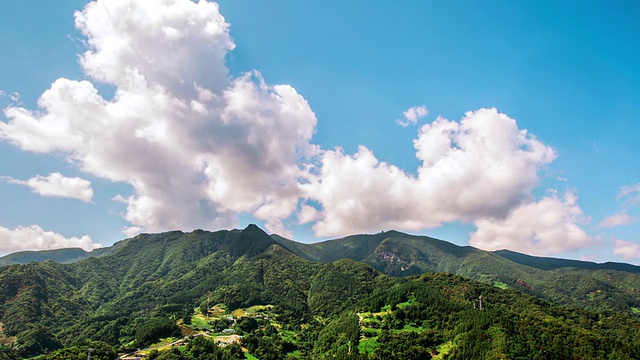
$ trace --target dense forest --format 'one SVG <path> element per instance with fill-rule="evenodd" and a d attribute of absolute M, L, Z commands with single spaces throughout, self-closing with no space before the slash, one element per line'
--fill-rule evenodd
<path fill-rule="evenodd" d="M 441 271 L 391 277 L 366 263 L 348 258 L 314 259 L 311 249 L 293 250 L 281 240 L 270 236 L 254 225 L 242 230 L 207 232 L 144 234 L 118 245 L 117 251 L 67 264 L 48 261 L 0 267 L 0 359 L 20 359 L 39 355 L 43 359 L 85 359 L 91 348 L 92 359 L 114 359 L 117 353 L 129 353 L 141 349 L 151 359 L 319 359 L 330 358 L 357 359 L 600 359 L 640 359 L 640 318 L 628 309 L 636 308 L 637 293 L 620 291 L 622 279 L 633 288 L 637 274 L 608 269 L 565 268 L 541 269 L 513 262 L 509 267 L 531 272 L 552 271 L 577 281 L 556 292 L 585 291 L 584 301 L 552 301 L 507 279 L 514 273 L 497 273 L 473 279 Z M 605 274 L 616 274 L 617 284 L 608 286 Z M 390 255 L 390 243 L 400 243 L 397 235 L 382 247 Z M 584 271 L 593 271 L 592 282 L 583 283 Z M 383 241 L 370 241 L 369 247 L 378 248 Z M 481 262 L 464 266 L 487 267 Z M 446 259 L 448 255 L 442 250 L 439 256 Z"/>

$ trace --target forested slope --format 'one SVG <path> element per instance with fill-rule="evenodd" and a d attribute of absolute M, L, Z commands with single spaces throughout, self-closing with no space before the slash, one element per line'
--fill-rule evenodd
<path fill-rule="evenodd" d="M 163 336 L 175 336 L 178 322 L 209 311 L 214 304 L 222 304 L 229 311 L 267 304 L 270 314 L 257 319 L 255 324 L 238 324 L 237 331 L 244 333 L 243 346 L 260 359 L 311 358 L 421 359 L 429 354 L 441 358 L 583 359 L 604 358 L 640 358 L 640 323 L 635 315 L 608 310 L 596 312 L 575 307 L 564 307 L 527 295 L 520 290 L 501 289 L 493 285 L 445 273 L 431 273 L 401 277 L 390 277 L 364 263 L 347 258 L 329 262 L 311 261 L 296 255 L 254 225 L 242 230 L 208 232 L 199 230 L 189 233 L 144 234 L 129 240 L 111 254 L 64 265 L 51 261 L 0 267 L 0 319 L 3 329 L 0 342 L 17 345 L 17 352 L 4 347 L 0 353 L 9 358 L 46 353 L 53 359 L 63 358 L 73 351 L 80 353 L 94 344 L 108 353 L 145 346 Z M 442 242 L 423 263 L 471 271 L 501 269 L 510 261 L 497 255 L 467 248 L 451 255 L 450 244 Z M 620 279 L 614 270 L 598 270 L 591 281 L 602 291 L 591 294 L 594 300 L 609 289 L 604 286 L 614 280 L 635 287 L 634 273 Z M 383 249 L 378 254 L 406 254 L 399 239 L 372 239 L 365 248 Z M 582 269 L 553 269 L 559 279 L 575 279 L 574 286 L 584 283 Z M 177 352 L 186 359 L 204 349 L 212 349 L 204 339 Z M 520 272 L 508 275 L 523 277 L 543 270 L 518 264 Z M 241 355 L 226 351 L 223 356 L 235 359 Z M 565 291 L 585 291 L 565 285 Z M 409 242 L 409 248 L 419 250 Z"/>

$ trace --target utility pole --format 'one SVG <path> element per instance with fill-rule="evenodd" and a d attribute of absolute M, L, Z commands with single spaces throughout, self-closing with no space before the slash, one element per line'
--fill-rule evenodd
<path fill-rule="evenodd" d="M 88 358 L 86 359 L 91 360 L 91 353 L 92 353 L 94 349 L 92 348 L 88 348 L 87 350 L 88 354 Z"/>
<path fill-rule="evenodd" d="M 206 317 L 208 320 L 209 318 L 209 313 L 210 299 L 210 295 L 208 294 L 207 300 Z"/>
<path fill-rule="evenodd" d="M 479 299 L 479 309 L 482 310 L 482 297 L 480 294 Z"/>

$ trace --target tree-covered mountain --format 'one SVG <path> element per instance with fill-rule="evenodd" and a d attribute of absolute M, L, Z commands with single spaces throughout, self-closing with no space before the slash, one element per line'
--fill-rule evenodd
<path fill-rule="evenodd" d="M 481 250 L 468 246 L 460 246 L 440 240 L 424 236 L 414 236 L 395 231 L 389 231 L 368 235 L 354 235 L 339 239 L 310 244 L 302 244 L 274 235 L 274 239 L 286 248 L 308 260 L 323 262 L 329 262 L 344 258 L 363 262 L 386 274 L 393 276 L 403 276 L 421 274 L 427 272 L 448 272 L 495 285 L 519 290 L 560 304 L 584 307 L 594 310 L 602 310 L 606 309 L 631 313 L 640 306 L 640 267 L 627 264 L 613 263 L 599 264 L 583 261 L 536 257 L 505 250 L 490 252 Z"/>
<path fill-rule="evenodd" d="M 637 297 L 637 293 L 619 294 L 625 280 L 631 290 L 635 285 L 637 274 L 608 270 L 559 267 L 547 270 L 519 264 L 497 254 L 435 240 L 393 232 L 347 238 L 315 245 L 298 244 L 267 234 L 253 224 L 243 230 L 209 232 L 198 230 L 188 233 L 177 231 L 158 234 L 143 234 L 117 244 L 117 249 L 105 249 L 103 256 L 93 256 L 68 264 L 46 261 L 0 267 L 0 344 L 15 345 L 16 349 L 0 346 L 0 359 L 45 353 L 51 359 L 60 359 L 98 345 L 107 353 L 144 347 L 162 337 L 176 335 L 176 328 L 183 332 L 225 329 L 233 310 L 264 306 L 270 313 L 252 321 L 238 322 L 236 329 L 244 335 L 242 346 L 261 359 L 311 358 L 396 359 L 424 358 L 427 354 L 441 358 L 510 358 L 514 359 L 581 358 L 640 358 L 640 320 L 627 309 Z M 603 304 L 600 311 L 561 306 L 526 294 L 527 288 L 543 277 L 567 280 L 562 292 L 587 291 L 583 287 L 594 286 L 583 303 Z M 203 351 L 214 351 L 205 339 L 190 344 L 185 347 L 161 354 L 157 358 L 204 358 Z M 214 304 L 222 304 L 228 312 L 219 320 L 202 322 Z M 441 272 L 417 275 L 432 270 L 473 274 L 479 281 Z M 611 294 L 620 295 L 622 311 L 611 311 Z M 510 285 L 516 289 L 499 289 L 512 278 L 522 280 L 525 285 Z M 240 354 L 227 351 L 209 358 L 237 358 Z M 198 316 L 201 322 L 188 328 L 187 319 Z M 375 268 L 394 275 L 411 274 L 415 275 L 389 277 Z M 591 273 L 591 284 L 583 276 Z"/>

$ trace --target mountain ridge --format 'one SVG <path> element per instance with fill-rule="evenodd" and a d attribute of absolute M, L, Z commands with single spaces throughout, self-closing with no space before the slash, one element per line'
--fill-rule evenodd
<path fill-rule="evenodd" d="M 594 310 L 607 309 L 629 313 L 640 309 L 640 296 L 637 291 L 640 287 L 640 267 L 622 263 L 597 263 L 575 260 L 537 257 L 506 250 L 490 252 L 467 246 L 460 246 L 441 240 L 425 236 L 412 235 L 393 230 L 374 234 L 362 234 L 310 244 L 300 243 L 275 234 L 270 235 L 252 223 L 244 229 L 224 230 L 213 232 L 198 229 L 190 233 L 176 231 L 154 234 L 141 234 L 133 238 L 122 240 L 109 247 L 95 250 L 68 262 L 112 256 L 122 259 L 118 266 L 125 269 L 129 256 L 148 258 L 144 271 L 133 271 L 123 275 L 129 287 L 155 277 L 160 277 L 187 265 L 183 264 L 226 250 L 232 257 L 253 257 L 276 245 L 281 246 L 283 250 L 306 260 L 321 263 L 330 263 L 345 259 L 364 263 L 385 274 L 397 277 L 416 275 L 431 272 L 447 272 L 501 287 L 516 289 L 543 299 L 560 304 L 583 307 Z M 64 250 L 36 253 L 41 258 L 48 256 L 55 261 L 54 255 L 64 254 Z M 185 254 L 178 256 L 171 248 L 188 248 Z M 155 270 L 151 273 L 147 272 L 152 263 Z M 21 260 L 18 256 L 12 256 L 11 261 Z M 170 240 L 175 238 L 178 243 L 172 245 Z M 200 239 L 191 244 L 190 239 Z M 33 253 L 27 259 L 35 259 Z M 161 243 L 155 243 L 159 239 L 163 239 Z"/>
<path fill-rule="evenodd" d="M 359 234 L 313 243 L 304 243 L 289 239 L 276 234 L 266 234 L 277 243 L 301 257 L 311 261 L 330 262 L 345 258 L 362 262 L 378 246 L 386 239 L 423 239 L 439 243 L 441 247 L 446 247 L 455 251 L 470 252 L 477 251 L 491 253 L 520 264 L 544 270 L 549 270 L 561 268 L 579 268 L 599 270 L 611 270 L 634 273 L 640 273 L 640 266 L 627 263 L 610 261 L 599 263 L 590 261 L 560 258 L 536 256 L 505 249 L 493 251 L 486 251 L 468 245 L 460 246 L 447 241 L 427 236 L 409 234 L 395 230 L 391 230 L 373 234 Z M 149 236 L 176 232 L 185 234 L 181 231 L 176 230 L 160 233 L 143 233 L 131 238 L 123 239 L 109 246 L 88 251 L 78 248 L 64 248 L 48 250 L 32 250 L 15 252 L 0 257 L 0 266 L 52 260 L 61 263 L 69 263 L 79 261 L 89 257 L 98 257 L 111 255 L 132 240 L 140 236 Z M 359 244 L 359 249 L 348 244 L 364 241 L 368 244 L 364 246 L 371 248 L 366 257 L 354 254 L 354 250 L 362 250 L 363 245 Z M 266 233 L 255 224 L 250 224 L 244 229 L 235 229 L 227 231 L 236 232 L 249 231 Z M 196 229 L 195 232 L 216 232 Z M 375 244 L 372 249 L 371 243 Z"/>

